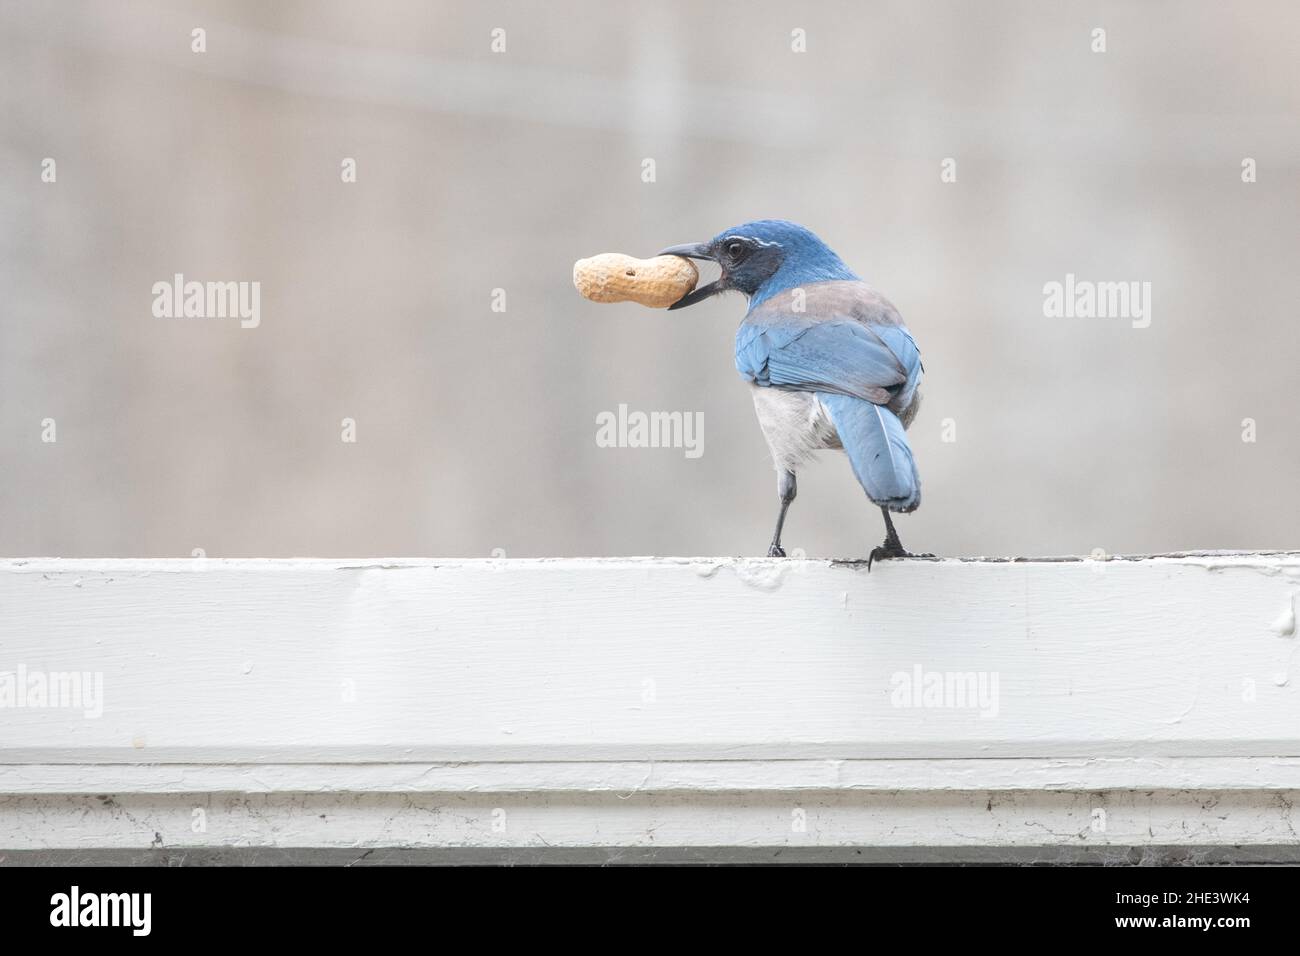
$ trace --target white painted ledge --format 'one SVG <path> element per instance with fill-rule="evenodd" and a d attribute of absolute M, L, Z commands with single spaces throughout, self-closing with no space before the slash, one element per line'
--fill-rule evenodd
<path fill-rule="evenodd" d="M 0 674 L 102 674 L 102 715 L 86 716 L 84 707 L 12 706 L 0 684 L 0 852 L 249 848 L 856 848 L 992 847 L 1032 852 L 1126 846 L 1294 848 L 1300 841 L 1291 809 L 1300 793 L 1300 718 L 1295 625 L 1300 553 L 1204 554 L 1103 561 L 919 561 L 879 565 L 766 559 L 81 561 L 41 559 L 0 561 Z M 984 698 L 903 696 L 917 675 L 972 675 Z"/>

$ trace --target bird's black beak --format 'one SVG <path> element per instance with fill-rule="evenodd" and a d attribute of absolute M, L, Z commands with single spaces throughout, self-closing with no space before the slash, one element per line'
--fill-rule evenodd
<path fill-rule="evenodd" d="M 692 305 L 728 289 L 725 275 L 717 280 L 695 289 L 667 308 L 674 310 Z M 711 261 L 718 261 L 707 242 L 706 243 L 686 244 L 669 247 L 660 251 L 658 255 L 673 255 Z"/>

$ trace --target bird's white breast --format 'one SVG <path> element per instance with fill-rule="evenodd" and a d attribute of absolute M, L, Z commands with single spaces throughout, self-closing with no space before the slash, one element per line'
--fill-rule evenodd
<path fill-rule="evenodd" d="M 840 448 L 841 444 L 833 422 L 826 408 L 813 392 L 791 391 L 754 385 L 752 391 L 756 414 L 778 469 L 791 470 L 814 455 L 819 450 Z"/>

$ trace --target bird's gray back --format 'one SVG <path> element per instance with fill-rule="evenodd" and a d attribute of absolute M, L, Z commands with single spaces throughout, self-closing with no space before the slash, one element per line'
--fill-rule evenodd
<path fill-rule="evenodd" d="M 815 323 L 851 319 L 864 325 L 905 326 L 902 316 L 889 300 L 865 281 L 846 281 L 813 282 L 806 286 L 785 290 L 766 300 L 745 317 L 744 323 L 757 326 L 771 326 L 788 322 L 791 316 L 797 316 L 811 323 Z"/>

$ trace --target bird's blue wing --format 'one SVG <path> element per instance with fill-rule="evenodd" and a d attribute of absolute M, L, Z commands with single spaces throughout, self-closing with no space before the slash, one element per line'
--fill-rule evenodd
<path fill-rule="evenodd" d="M 801 320 L 792 317 L 789 322 L 743 327 L 737 337 L 736 364 L 742 376 L 756 384 L 792 390 L 842 394 L 886 405 L 901 397 L 903 406 L 910 402 L 921 372 L 919 352 L 907 330 L 900 326 L 871 326 L 851 319 Z"/>

